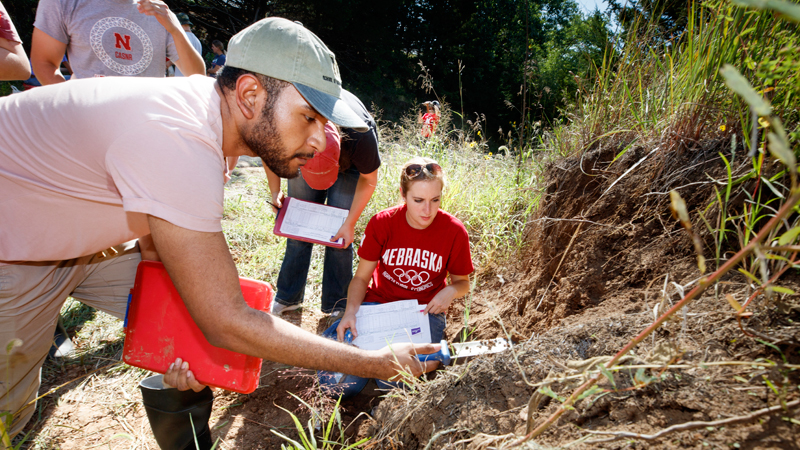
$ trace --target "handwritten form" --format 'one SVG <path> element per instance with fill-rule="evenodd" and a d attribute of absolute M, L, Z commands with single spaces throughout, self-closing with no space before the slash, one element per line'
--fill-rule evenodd
<path fill-rule="evenodd" d="M 385 304 L 375 305 L 362 305 L 356 314 L 356 328 L 359 336 L 353 340 L 353 345 L 366 350 L 376 350 L 392 344 L 407 342 L 426 344 L 431 342 L 430 324 L 427 316 L 422 313 L 426 305 L 419 305 L 417 300 L 403 300 Z"/>
<path fill-rule="evenodd" d="M 348 210 L 331 207 L 292 198 L 279 229 L 281 233 L 327 242 L 336 234 L 349 214 Z M 338 243 L 343 245 L 343 239 L 338 239 Z"/>

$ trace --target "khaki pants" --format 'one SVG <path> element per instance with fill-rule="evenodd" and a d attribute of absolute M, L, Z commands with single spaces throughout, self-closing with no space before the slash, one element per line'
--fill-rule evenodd
<path fill-rule="evenodd" d="M 119 318 L 124 318 L 129 291 L 133 287 L 136 270 L 141 258 L 136 240 L 114 247 L 116 252 L 106 251 L 107 257 L 100 254 L 62 261 L 46 262 L 20 262 L 0 265 L 0 347 L 0 414 L 11 412 L 14 416 L 9 436 L 13 437 L 21 431 L 34 412 L 35 406 L 34 400 L 40 387 L 40 371 L 51 346 L 59 313 L 67 297 L 71 296 L 90 306 Z M 15 339 L 22 341 L 20 345 L 7 352 L 10 343 Z"/>

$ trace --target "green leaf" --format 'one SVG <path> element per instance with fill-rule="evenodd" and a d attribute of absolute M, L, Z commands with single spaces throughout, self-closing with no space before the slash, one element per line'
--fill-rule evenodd
<path fill-rule="evenodd" d="M 598 367 L 601 373 L 608 379 L 612 386 L 615 391 L 617 389 L 613 375 L 603 364 L 598 364 Z"/>
<path fill-rule="evenodd" d="M 782 199 L 786 197 L 774 186 L 774 184 L 764 177 L 760 178 L 768 188 L 778 197 Z"/>
<path fill-rule="evenodd" d="M 795 294 L 795 291 L 791 290 L 791 289 L 779 286 L 771 286 L 772 291 L 774 292 L 791 295 Z"/>
<path fill-rule="evenodd" d="M 761 281 L 756 277 L 752 274 L 746 270 L 742 268 L 739 268 L 738 271 L 743 274 L 745 275 L 757 284 L 760 285 Z"/>
<path fill-rule="evenodd" d="M 776 396 L 780 396 L 780 395 L 777 388 L 769 379 L 766 375 L 762 375 L 762 378 L 765 383 L 773 392 Z"/>
<path fill-rule="evenodd" d="M 756 338 L 756 341 L 771 348 L 777 352 L 781 357 L 783 359 L 784 363 L 788 362 L 785 356 L 781 350 L 777 345 Z M 759 370 L 763 370 L 763 368 L 759 368 Z"/>
<path fill-rule="evenodd" d="M 299 449 L 303 449 L 305 447 L 298 442 L 281 433 L 274 429 L 269 430 L 274 434 L 291 443 L 295 448 Z"/>
<path fill-rule="evenodd" d="M 729 88 L 742 97 L 755 112 L 761 117 L 770 116 L 772 108 L 769 102 L 756 92 L 746 78 L 740 74 L 738 70 L 733 66 L 726 63 L 719 73 L 725 78 L 725 83 Z"/>
<path fill-rule="evenodd" d="M 638 382 L 640 384 L 645 385 L 650 383 L 652 379 L 651 377 L 647 375 L 644 368 L 639 368 L 636 372 L 634 378 L 634 380 Z"/>
<path fill-rule="evenodd" d="M 599 387 L 595 385 L 594 384 L 591 388 L 585 391 L 578 396 L 575 402 L 576 403 L 585 398 L 595 394 L 599 392 L 602 392 L 602 388 Z"/>
<path fill-rule="evenodd" d="M 549 386 L 550 385 L 546 385 L 539 388 L 538 391 L 541 393 L 559 401 L 562 402 L 565 400 L 564 397 L 561 397 L 556 394 Z"/>
<path fill-rule="evenodd" d="M 782 235 L 780 237 L 778 242 L 780 246 L 784 246 L 790 244 L 795 241 L 795 240 L 800 233 L 800 226 L 791 229 L 786 232 Z"/>

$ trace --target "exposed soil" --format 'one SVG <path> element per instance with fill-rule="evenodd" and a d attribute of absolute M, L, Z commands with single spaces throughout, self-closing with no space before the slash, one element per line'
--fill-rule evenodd
<path fill-rule="evenodd" d="M 713 240 L 697 217 L 700 210 L 711 224 L 717 220 L 719 208 L 705 208 L 713 202 L 713 180 L 725 180 L 725 168 L 718 155 L 730 141 L 723 139 L 668 151 L 634 148 L 611 164 L 620 147 L 597 147 L 584 154 L 550 164 L 544 201 L 527 228 L 527 246 L 507 261 L 479 269 L 478 290 L 467 300 L 458 300 L 449 313 L 447 335 L 452 340 L 508 337 L 516 343 L 513 351 L 484 357 L 439 372 L 413 392 L 395 392 L 386 397 L 370 389 L 342 405 L 342 418 L 352 439 L 371 436 L 370 447 L 387 449 L 500 448 L 511 446 L 558 409 L 560 402 L 535 393 L 540 382 L 549 380 L 552 394 L 566 398 L 581 381 L 582 360 L 613 355 L 655 320 L 654 307 L 663 312 L 694 287 L 700 277 L 691 236 L 670 216 L 668 190 L 680 188 L 713 269 Z M 741 304 L 753 290 L 744 276 L 733 273 L 688 306 L 635 348 L 624 364 L 685 364 L 684 368 L 666 370 L 655 368 L 621 370 L 598 384 L 602 390 L 579 401 L 540 437 L 522 447 L 564 446 L 583 438 L 577 448 L 712 448 L 799 449 L 800 417 L 797 407 L 732 424 L 672 432 L 652 441 L 626 438 L 603 442 L 615 436 L 589 434 L 599 432 L 654 434 L 673 425 L 746 416 L 756 410 L 798 400 L 798 372 L 759 365 L 759 358 L 800 364 L 800 300 L 797 295 L 758 296 L 748 309 L 755 314 L 742 322 L 770 346 L 744 334 L 724 294 L 732 294 Z M 51 436 L 36 436 L 61 449 L 88 448 L 102 443 L 114 448 L 155 448 L 135 389 L 127 389 L 117 399 L 97 398 L 85 382 L 44 398 L 36 429 L 47 428 Z M 252 395 L 218 393 L 211 425 L 223 448 L 279 448 L 284 441 L 270 432 L 271 427 L 294 438 L 298 437 L 290 417 L 276 405 L 294 412 L 306 426 L 309 410 L 286 392 L 294 392 L 309 402 L 317 400 L 312 373 L 264 362 L 261 386 Z M 288 313 L 288 319 L 318 333 L 324 327 L 321 314 L 307 311 Z M 43 390 L 76 377 L 78 365 L 61 368 L 50 367 Z M 729 203 L 735 207 L 745 201 L 743 190 L 753 193 L 755 182 L 744 182 Z M 790 270 L 778 284 L 797 290 L 800 278 Z M 739 248 L 736 241 L 722 247 L 726 257 Z M 113 437 L 120 432 L 137 436 L 135 442 Z M 104 382 L 113 384 L 115 375 L 105 375 Z M 644 157 L 644 162 L 625 174 Z M 463 321 L 468 308 L 469 324 Z"/>
<path fill-rule="evenodd" d="M 654 308 L 661 303 L 660 314 L 693 288 L 700 276 L 691 236 L 670 216 L 667 191 L 678 188 L 693 216 L 704 210 L 708 221 L 715 221 L 720 209 L 704 209 L 714 202 L 711 179 L 724 179 L 725 169 L 717 155 L 723 145 L 714 141 L 668 153 L 635 148 L 611 165 L 616 152 L 613 148 L 597 148 L 581 156 L 559 161 L 549 166 L 545 200 L 527 228 L 528 244 L 517 259 L 518 263 L 487 268 L 481 274 L 480 288 L 468 304 L 462 300 L 451 309 L 447 335 L 457 341 L 467 334 L 470 340 L 505 336 L 519 343 L 513 351 L 476 360 L 468 366 L 450 368 L 417 394 L 382 401 L 367 432 L 379 448 L 501 448 L 522 442 L 521 438 L 558 410 L 560 402 L 535 393 L 541 381 L 581 373 L 574 365 L 589 358 L 613 356 L 655 319 Z M 600 442 L 611 435 L 590 435 L 600 431 L 654 434 L 668 427 L 692 421 L 713 421 L 745 415 L 781 403 L 764 379 L 774 384 L 787 402 L 799 398 L 798 373 L 745 364 L 698 367 L 677 370 L 643 369 L 637 379 L 636 369 L 615 374 L 616 390 L 605 377 L 598 383 L 603 390 L 579 402 L 536 440 L 536 444 L 560 447 L 584 439 L 581 448 L 799 448 L 800 426 L 798 408 L 735 424 L 674 432 L 652 441 L 628 439 Z M 755 315 L 744 323 L 774 345 L 773 349 L 743 334 L 724 295 L 730 294 L 743 302 L 752 291 L 745 277 L 734 273 L 719 284 L 718 297 L 711 288 L 635 348 L 626 364 L 650 364 L 734 361 L 781 360 L 779 348 L 791 365 L 800 362 L 800 302 L 797 295 L 760 297 L 753 302 Z M 567 397 L 586 377 L 549 385 L 556 396 Z M 706 258 L 713 247 L 700 219 L 694 226 L 706 244 Z M 796 288 L 798 275 L 788 271 L 780 285 Z M 625 171 L 646 156 L 645 163 L 626 175 Z M 731 200 L 731 205 L 744 202 L 741 190 Z M 460 319 L 469 311 L 468 328 Z M 752 193 L 754 182 L 743 186 Z"/>

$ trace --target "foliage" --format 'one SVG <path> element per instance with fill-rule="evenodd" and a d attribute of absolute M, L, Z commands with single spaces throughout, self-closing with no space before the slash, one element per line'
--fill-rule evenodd
<path fill-rule="evenodd" d="M 339 412 L 341 398 L 336 403 L 330 415 L 327 419 L 311 406 L 296 395 L 290 394 L 301 402 L 311 413 L 308 423 L 308 433 L 304 428 L 297 416 L 284 408 L 278 407 L 290 415 L 296 427 L 300 441 L 295 440 L 274 429 L 270 431 L 291 444 L 290 450 L 330 450 L 337 449 L 346 450 L 358 448 L 368 442 L 370 438 L 364 438 L 350 445 L 344 432 L 345 428 Z M 317 442 L 317 432 L 322 434 Z M 338 437 L 333 441 L 335 431 Z M 286 445 L 282 445 L 281 449 L 287 449 Z"/>
<path fill-rule="evenodd" d="M 662 39 L 669 39 L 682 33 L 687 25 L 690 6 L 691 2 L 687 2 L 683 0 L 608 0 L 609 10 L 616 15 L 617 19 L 626 32 L 634 28 L 639 28 L 638 24 L 648 23 L 654 26 L 659 32 L 655 35 Z"/>

